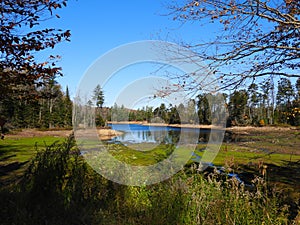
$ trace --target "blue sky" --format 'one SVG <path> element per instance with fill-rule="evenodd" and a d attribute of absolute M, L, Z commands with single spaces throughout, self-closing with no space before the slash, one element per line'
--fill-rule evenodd
<path fill-rule="evenodd" d="M 197 43 L 215 36 L 221 26 L 218 23 L 210 24 L 204 28 L 195 22 L 190 22 L 183 25 L 179 22 L 173 20 L 171 16 L 164 16 L 169 12 L 165 5 L 177 2 L 169 0 L 139 1 L 127 0 L 129 1 L 119 0 L 112 1 L 104 0 L 69 0 L 67 7 L 57 11 L 61 18 L 59 19 L 51 19 L 44 22 L 43 25 L 49 27 L 61 28 L 65 30 L 71 29 L 71 42 L 59 43 L 52 52 L 45 51 L 46 54 L 57 54 L 63 56 L 59 63 L 63 70 L 64 76 L 57 79 L 64 89 L 68 86 L 72 97 L 75 96 L 77 87 L 80 81 L 88 69 L 97 59 L 118 46 L 133 42 L 145 40 L 161 40 L 175 42 L 183 41 L 186 43 L 192 42 Z M 110 87 L 104 87 L 104 92 L 106 100 L 104 105 L 109 106 L 113 105 L 114 99 L 113 95 L 119 92 L 129 83 L 138 78 L 149 75 L 149 71 L 149 67 L 144 69 L 148 74 L 143 74 L 141 67 L 138 68 L 142 71 L 135 73 L 127 71 L 128 73 L 124 75 L 126 69 L 119 80 L 113 79 Z"/>
<path fill-rule="evenodd" d="M 206 36 L 207 34 L 200 32 L 200 29 L 195 31 L 195 26 L 181 26 L 181 24 L 173 21 L 171 16 L 164 16 L 168 11 L 164 4 L 167 2 L 158 0 L 154 1 L 126 1 L 122 0 L 110 1 L 86 0 L 70 0 L 67 7 L 57 11 L 61 18 L 48 20 L 43 24 L 59 28 L 71 30 L 71 42 L 61 43 L 55 47 L 54 53 L 63 56 L 58 65 L 62 66 L 64 76 L 57 79 L 64 89 L 67 85 L 73 97 L 76 93 L 76 89 L 81 79 L 91 64 L 102 55 L 114 48 L 132 42 L 144 40 L 155 40 L 157 39 L 171 41 L 189 40 L 195 37 Z M 111 106 L 111 90 L 105 90 L 106 104 Z M 122 89 L 123 82 L 116 82 L 113 88 Z M 128 78 L 132 75 L 128 74 Z M 126 79 L 125 75 L 122 79 Z"/>
<path fill-rule="evenodd" d="M 95 60 L 108 51 L 120 45 L 136 41 L 152 39 L 156 39 L 161 35 L 165 36 L 168 31 L 164 30 L 171 27 L 171 20 L 169 17 L 158 15 L 166 11 L 162 6 L 160 1 L 118 1 L 78 0 L 70 0 L 67 7 L 57 12 L 61 18 L 48 20 L 46 24 L 64 29 L 70 29 L 72 34 L 71 42 L 61 43 L 55 47 L 54 52 L 63 57 L 59 63 L 63 68 L 64 77 L 58 79 L 59 83 L 64 87 L 68 85 L 71 93 L 73 96 L 80 79 L 88 68 Z"/>

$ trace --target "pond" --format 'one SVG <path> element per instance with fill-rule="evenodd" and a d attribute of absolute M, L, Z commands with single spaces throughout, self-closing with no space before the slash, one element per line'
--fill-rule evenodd
<path fill-rule="evenodd" d="M 112 127 L 111 129 L 123 132 L 123 134 L 119 136 L 115 137 L 108 142 L 111 143 L 120 143 L 131 148 L 132 149 L 142 151 L 147 151 L 152 149 L 159 144 L 168 144 L 177 145 L 181 137 L 185 140 L 186 144 L 207 144 L 210 138 L 218 140 L 220 136 L 223 137 L 225 142 L 232 141 L 232 137 L 229 133 L 223 134 L 223 130 L 200 129 L 198 128 L 184 128 L 168 126 L 133 124 L 115 124 L 111 123 L 107 125 Z M 200 162 L 202 158 L 198 155 L 206 149 L 204 147 L 200 149 L 195 149 L 191 156 L 191 160 L 195 162 Z M 223 174 L 230 177 L 234 177 L 241 183 L 245 184 L 243 180 L 241 180 L 238 174 L 232 173 L 227 174 L 222 167 L 217 167 L 218 173 Z M 209 168 L 213 171 L 215 167 L 213 163 L 209 163 Z"/>
<path fill-rule="evenodd" d="M 117 142 L 115 143 L 122 142 L 123 144 L 144 143 L 154 143 L 173 144 L 177 144 L 180 138 L 180 136 L 184 136 L 186 142 L 190 142 L 190 144 L 195 144 L 195 135 L 200 135 L 196 140 L 197 143 L 207 143 L 209 139 L 211 133 L 210 129 L 186 128 L 175 127 L 167 126 L 151 125 L 133 124 L 108 124 L 113 130 L 122 131 L 123 134 L 112 139 L 111 142 Z M 216 132 L 222 132 L 220 131 L 213 131 Z"/>

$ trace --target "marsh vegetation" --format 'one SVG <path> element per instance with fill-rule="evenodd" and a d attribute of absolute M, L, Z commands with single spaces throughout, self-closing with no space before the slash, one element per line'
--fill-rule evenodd
<path fill-rule="evenodd" d="M 121 185 L 105 179 L 94 171 L 85 161 L 78 149 L 72 136 L 68 138 L 47 136 L 39 137 L 23 137 L 15 135 L 9 136 L 5 141 L 5 148 L 1 148 L 1 207 L 3 211 L 1 215 L 1 224 L 67 224 L 101 224 L 291 224 L 299 222 L 299 162 L 300 158 L 299 153 L 295 150 L 299 143 L 298 130 L 285 128 L 285 132 L 264 132 L 265 137 L 257 130 L 246 133 L 237 133 L 240 141 L 224 143 L 219 154 L 213 163 L 217 166 L 201 172 L 197 170 L 199 165 L 192 159 L 184 168 L 171 178 L 160 183 L 146 186 L 137 187 Z M 160 145 L 150 152 L 134 151 L 123 145 L 112 143 L 106 143 L 111 145 L 111 154 L 121 160 L 134 164 L 150 164 L 166 158 L 172 150 L 172 145 Z M 225 175 L 233 172 L 238 174 L 247 181 L 244 185 L 234 177 Z M 272 153 L 259 149 L 260 143 L 277 153 Z M 218 170 L 219 166 L 224 167 L 224 173 L 220 174 Z M 196 151 L 206 146 L 202 143 L 198 145 Z M 273 139 L 278 140 L 274 145 L 283 147 L 273 148 Z M 287 138 L 294 145 L 287 145 Z"/>

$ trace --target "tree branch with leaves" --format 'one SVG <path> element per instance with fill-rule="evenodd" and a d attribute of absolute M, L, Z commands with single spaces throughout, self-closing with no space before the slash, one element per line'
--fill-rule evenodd
<path fill-rule="evenodd" d="M 1 90 L 0 98 L 2 99 L 11 94 L 13 88 L 19 85 L 43 85 L 44 80 L 52 79 L 56 76 L 62 75 L 61 68 L 56 65 L 54 60 L 59 58 L 59 56 L 50 56 L 48 62 L 38 62 L 34 53 L 50 48 L 54 48 L 57 43 L 64 41 L 70 41 L 70 30 L 64 31 L 60 29 L 50 28 L 41 28 L 42 22 L 55 16 L 59 18 L 58 14 L 54 15 L 55 10 L 66 6 L 67 0 L 45 0 L 41 1 L 35 0 L 0 0 L 0 19 L 1 23 L 0 36 L 0 86 Z"/>
<path fill-rule="evenodd" d="M 193 57 L 193 61 L 202 61 L 206 63 L 210 71 L 216 74 L 216 79 L 220 84 L 221 89 L 229 88 L 233 89 L 246 84 L 256 82 L 258 78 L 268 79 L 275 77 L 300 77 L 299 71 L 300 67 L 300 2 L 295 0 L 270 0 L 266 1 L 258 0 L 201 0 L 197 1 L 188 1 L 181 5 L 175 2 L 169 6 L 170 14 L 174 19 L 184 23 L 191 22 L 205 26 L 209 23 L 215 23 L 217 27 L 221 29 L 212 39 L 205 42 L 190 44 L 184 44 L 184 46 L 192 50 L 197 54 L 197 58 Z M 212 35 L 214 31 L 209 31 Z"/>

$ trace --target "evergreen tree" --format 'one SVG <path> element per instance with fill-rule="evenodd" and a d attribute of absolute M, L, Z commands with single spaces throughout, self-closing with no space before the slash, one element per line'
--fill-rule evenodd
<path fill-rule="evenodd" d="M 274 122 L 274 108 L 275 106 L 274 83 L 272 79 L 268 79 L 267 81 L 262 83 L 260 86 L 260 87 L 262 94 L 262 104 L 260 107 L 262 108 L 263 114 L 262 116 L 265 122 L 267 122 L 267 124 L 273 124 Z"/>
<path fill-rule="evenodd" d="M 169 110 L 168 115 L 169 120 L 169 124 L 181 124 L 181 119 L 179 115 L 178 110 L 176 106 L 172 106 Z"/>
<path fill-rule="evenodd" d="M 101 108 L 102 108 L 102 107 L 104 103 L 104 94 L 102 89 L 100 85 L 97 85 L 93 92 L 93 99 L 95 102 L 96 107 Z"/>
<path fill-rule="evenodd" d="M 211 124 L 211 112 L 209 103 L 208 99 L 208 95 L 204 94 L 201 94 L 197 96 L 197 105 L 199 121 L 199 124 L 204 124 L 208 125 Z"/>
<path fill-rule="evenodd" d="M 241 90 L 239 91 L 233 91 L 235 92 L 230 95 L 230 100 L 228 105 L 229 115 L 229 124 L 227 125 L 244 125 L 247 123 L 246 108 L 248 99 L 248 95 L 246 91 L 245 90 Z"/>
<path fill-rule="evenodd" d="M 66 87 L 66 91 L 64 99 L 64 126 L 67 127 L 72 127 L 72 112 L 73 104 L 70 98 L 70 96 L 68 86 Z"/>
<path fill-rule="evenodd" d="M 276 97 L 277 107 L 278 122 L 280 123 L 284 123 L 284 124 L 288 123 L 291 118 L 290 114 L 292 109 L 292 100 L 295 94 L 293 87 L 290 80 L 286 78 L 281 78 L 278 82 L 278 89 Z"/>
<path fill-rule="evenodd" d="M 296 81 L 296 85 L 295 86 L 297 93 L 297 98 L 300 98 L 300 79 L 299 77 Z"/>
<path fill-rule="evenodd" d="M 299 77 L 296 81 L 295 88 L 296 89 L 295 100 L 294 100 L 292 105 L 291 120 L 291 124 L 296 126 L 300 126 L 300 79 Z"/>
<path fill-rule="evenodd" d="M 249 98 L 248 101 L 248 108 L 249 118 L 252 124 L 254 124 L 258 123 L 258 111 L 257 107 L 259 102 L 260 97 L 258 91 L 258 85 L 254 83 L 253 83 L 249 86 L 248 91 Z"/>
<path fill-rule="evenodd" d="M 101 126 L 101 127 L 105 126 L 105 120 L 102 112 L 102 108 L 104 103 L 104 94 L 102 89 L 100 85 L 97 85 L 94 90 L 93 92 L 93 96 L 92 98 L 95 103 L 96 107 L 96 126 Z"/>
<path fill-rule="evenodd" d="M 167 109 L 165 104 L 163 103 L 161 103 L 161 105 L 159 107 L 155 108 L 154 112 L 154 116 L 159 118 L 163 120 L 164 123 L 168 123 L 169 119 L 168 121 Z"/>

